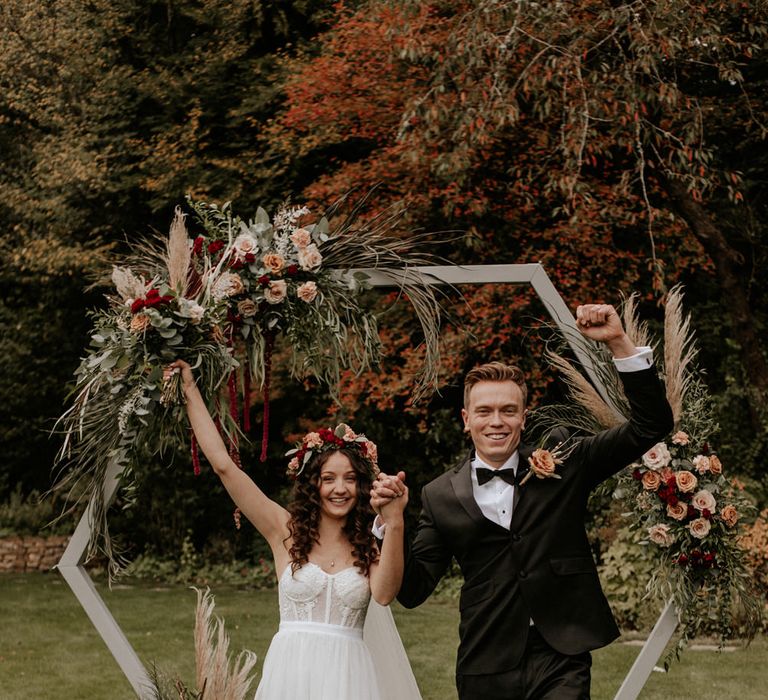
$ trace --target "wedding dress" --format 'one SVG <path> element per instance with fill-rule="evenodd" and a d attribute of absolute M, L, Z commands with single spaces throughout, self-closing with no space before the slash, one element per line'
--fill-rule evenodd
<path fill-rule="evenodd" d="M 368 579 L 354 566 L 330 575 L 316 564 L 307 563 L 292 574 L 290 564 L 281 576 L 278 585 L 280 628 L 272 641 L 264 662 L 261 681 L 254 700 L 420 700 L 420 695 L 389 610 L 372 602 Z M 370 602 L 370 620 L 365 624 Z"/>

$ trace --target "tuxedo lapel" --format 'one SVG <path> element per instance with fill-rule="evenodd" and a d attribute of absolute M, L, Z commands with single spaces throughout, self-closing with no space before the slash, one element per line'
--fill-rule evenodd
<path fill-rule="evenodd" d="M 469 455 L 460 466 L 456 469 L 451 477 L 451 484 L 455 495 L 461 505 L 472 519 L 480 524 L 486 521 L 486 520 L 474 497 L 472 486 L 471 473 L 471 455 Z"/>
<path fill-rule="evenodd" d="M 514 520 L 518 512 L 518 506 L 523 492 L 529 484 L 520 485 L 518 480 L 522 478 L 529 472 L 530 468 L 528 459 L 534 451 L 533 447 L 521 444 L 518 448 L 519 459 L 517 469 L 518 485 L 514 488 L 513 503 L 513 518 Z"/>

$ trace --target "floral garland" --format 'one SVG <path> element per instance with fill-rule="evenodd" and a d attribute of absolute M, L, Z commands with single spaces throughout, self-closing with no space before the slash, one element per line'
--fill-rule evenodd
<path fill-rule="evenodd" d="M 107 296 L 107 308 L 94 314 L 94 329 L 86 355 L 77 370 L 73 404 L 57 422 L 65 437 L 58 461 L 63 467 L 55 487 L 94 504 L 90 556 L 100 549 L 107 555 L 112 575 L 124 564 L 115 551 L 108 534 L 106 507 L 100 496 L 109 464 L 117 464 L 128 490 L 136 486 L 144 451 L 185 440 L 186 428 L 179 374 L 163 382 L 163 368 L 174 359 L 184 359 L 196 368 L 214 420 L 228 442 L 233 459 L 239 464 L 238 435 L 249 430 L 251 380 L 262 385 L 264 402 L 262 459 L 266 458 L 272 349 L 279 334 L 284 334 L 292 351 L 294 377 L 313 376 L 335 392 L 343 367 L 361 371 L 378 361 L 380 346 L 375 314 L 361 306 L 366 276 L 353 268 L 406 268 L 402 287 L 420 319 L 427 347 L 423 376 L 416 383 L 416 394 L 422 394 L 435 384 L 438 358 L 437 344 L 440 310 L 433 292 L 411 269 L 434 260 L 414 252 L 419 236 L 404 241 L 393 235 L 400 223 L 399 215 L 387 214 L 357 225 L 358 206 L 332 230 L 327 216 L 308 224 L 306 207 L 283 207 L 272 220 L 260 207 L 254 220 L 246 222 L 233 215 L 229 206 L 190 202 L 205 233 L 189 240 L 184 215 L 178 208 L 164 251 L 144 247 L 130 266 L 115 267 L 112 276 L 115 292 Z M 191 446 L 195 474 L 201 470 L 194 437 Z"/>
<path fill-rule="evenodd" d="M 285 454 L 291 458 L 288 465 L 287 472 L 292 479 L 297 479 L 312 457 L 323 452 L 348 447 L 356 448 L 371 468 L 370 473 L 371 478 L 375 479 L 379 472 L 377 446 L 364 435 L 355 433 L 347 424 L 341 423 L 334 429 L 322 428 L 317 431 L 307 433 L 297 445 Z"/>

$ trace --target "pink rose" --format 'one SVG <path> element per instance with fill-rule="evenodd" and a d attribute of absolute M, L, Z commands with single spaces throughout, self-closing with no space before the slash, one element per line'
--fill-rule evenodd
<path fill-rule="evenodd" d="M 353 441 L 357 438 L 357 434 L 353 431 L 349 425 L 345 424 L 340 424 L 340 427 L 343 427 L 344 431 L 344 435 L 342 437 L 343 440 L 349 442 Z"/>
<path fill-rule="evenodd" d="M 316 297 L 318 292 L 316 283 L 313 281 L 307 281 L 298 287 L 297 292 L 298 298 L 307 303 L 312 302 Z"/>
<path fill-rule="evenodd" d="M 709 458 L 709 464 L 711 473 L 718 475 L 722 473 L 722 463 L 716 455 L 711 455 Z"/>
<path fill-rule="evenodd" d="M 651 469 L 660 469 L 668 465 L 671 459 L 671 455 L 665 443 L 662 442 L 658 443 L 642 456 L 642 460 L 645 466 Z"/>
<path fill-rule="evenodd" d="M 698 518 L 690 522 L 689 527 L 690 534 L 699 539 L 704 539 L 710 531 L 711 527 L 710 520 L 703 518 Z"/>
<path fill-rule="evenodd" d="M 290 472 L 294 472 L 298 471 L 299 467 L 299 462 L 297 457 L 293 457 L 289 462 L 288 467 L 288 471 Z"/>
<path fill-rule="evenodd" d="M 300 250 L 298 256 L 299 265 L 304 270 L 311 270 L 320 266 L 323 258 L 316 245 L 312 244 Z"/>
<path fill-rule="evenodd" d="M 692 505 L 699 511 L 707 510 L 714 513 L 716 506 L 716 501 L 712 493 L 706 489 L 702 489 L 693 496 Z"/>
<path fill-rule="evenodd" d="M 689 438 L 688 434 L 682 431 L 677 431 L 672 437 L 672 441 L 674 444 L 684 446 L 689 444 Z"/>
<path fill-rule="evenodd" d="M 724 507 L 720 512 L 720 516 L 724 523 L 729 527 L 734 527 L 739 519 L 740 515 L 737 510 L 733 505 L 729 504 Z"/>
<path fill-rule="evenodd" d="M 377 464 L 378 456 L 378 452 L 376 444 L 369 440 L 365 443 L 366 451 L 366 455 L 371 461 L 375 465 Z"/>
<path fill-rule="evenodd" d="M 685 519 L 687 515 L 687 505 L 683 502 L 679 502 L 674 505 L 668 504 L 666 511 L 668 516 L 676 520 L 681 521 Z"/>
<path fill-rule="evenodd" d="M 682 493 L 691 493 L 696 487 L 698 483 L 696 476 L 689 471 L 683 470 L 675 474 L 677 486 Z"/>
<path fill-rule="evenodd" d="M 276 253 L 267 253 L 262 257 L 262 261 L 265 267 L 273 274 L 279 273 L 283 268 L 285 264 L 284 258 L 280 255 Z"/>
<path fill-rule="evenodd" d="M 642 476 L 642 483 L 645 490 L 652 491 L 656 491 L 661 483 L 661 477 L 658 471 L 649 470 L 645 472 Z"/>
<path fill-rule="evenodd" d="M 307 448 L 312 449 L 321 445 L 322 445 L 323 441 L 318 432 L 311 432 L 306 435 L 304 439 L 304 443 Z"/>
<path fill-rule="evenodd" d="M 305 229 L 301 228 L 296 230 L 291 234 L 290 239 L 296 248 L 300 250 L 306 248 L 311 242 L 311 234 Z"/>
<path fill-rule="evenodd" d="M 649 539 L 660 547 L 669 547 L 674 541 L 674 536 L 669 531 L 669 526 L 665 524 L 657 524 L 648 528 Z"/>
<path fill-rule="evenodd" d="M 274 281 L 271 281 L 264 291 L 265 299 L 269 304 L 277 304 L 283 302 L 287 295 L 287 283 L 283 280 L 278 280 Z"/>
<path fill-rule="evenodd" d="M 242 261 L 249 254 L 253 255 L 258 248 L 258 244 L 255 238 L 250 234 L 241 234 L 234 240 L 233 245 L 236 259 Z"/>
<path fill-rule="evenodd" d="M 699 455 L 694 457 L 692 461 L 694 467 L 699 474 L 703 474 L 709 471 L 711 467 L 710 458 L 703 455 Z"/>

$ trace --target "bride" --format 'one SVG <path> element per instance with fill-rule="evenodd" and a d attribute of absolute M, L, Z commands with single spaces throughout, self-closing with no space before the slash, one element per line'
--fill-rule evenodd
<path fill-rule="evenodd" d="M 346 426 L 307 434 L 288 468 L 295 478 L 292 500 L 287 510 L 272 500 L 233 462 L 200 394 L 189 365 L 178 359 L 165 372 L 181 372 L 188 416 L 199 445 L 238 508 L 270 544 L 278 577 L 280 625 L 267 653 L 255 700 L 413 700 L 421 698 L 388 608 L 399 589 L 403 573 L 403 512 L 408 499 L 408 488 L 399 481 L 399 494 L 386 507 L 387 531 L 379 548 L 371 533 L 373 514 L 369 501 L 371 485 L 377 474 L 375 446 Z"/>

